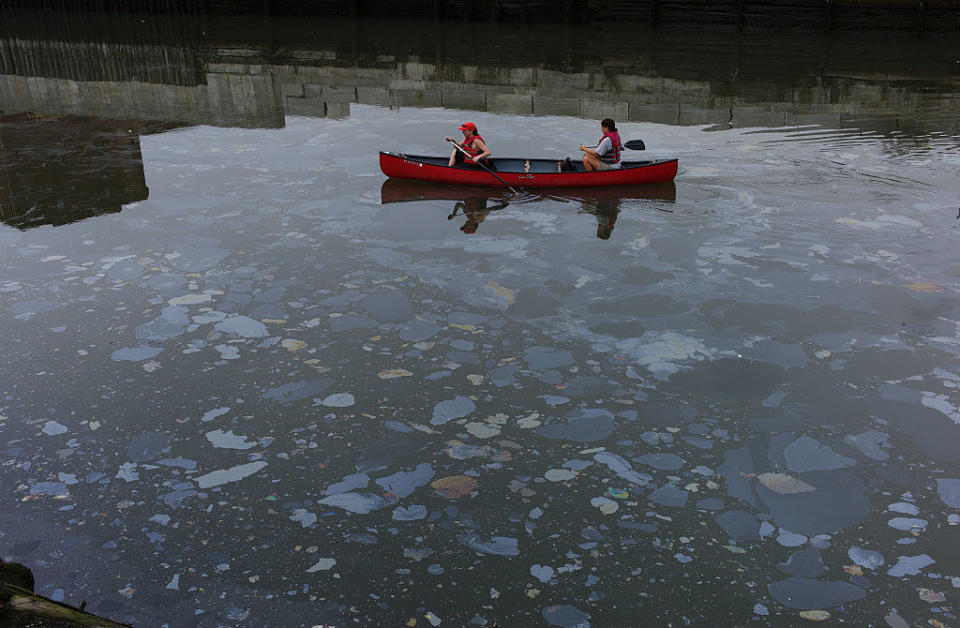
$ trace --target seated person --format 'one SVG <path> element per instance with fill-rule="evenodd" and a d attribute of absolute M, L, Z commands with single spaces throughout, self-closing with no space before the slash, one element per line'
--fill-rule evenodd
<path fill-rule="evenodd" d="M 614 120 L 606 118 L 601 123 L 603 135 L 597 146 L 592 149 L 582 145 L 578 148 L 584 152 L 582 161 L 586 171 L 600 171 L 620 168 L 620 154 L 623 148 L 619 134 L 616 128 Z"/>
<path fill-rule="evenodd" d="M 463 142 L 459 144 L 462 151 L 454 147 L 449 160 L 448 165 L 453 166 L 457 163 L 475 164 L 483 159 L 483 165 L 491 167 L 487 159 L 491 156 L 491 151 L 477 131 L 476 125 L 471 122 L 466 122 L 458 128 L 462 131 L 464 138 Z M 454 141 L 452 137 L 446 136 L 446 141 Z M 468 154 L 464 156 L 464 151 Z"/>

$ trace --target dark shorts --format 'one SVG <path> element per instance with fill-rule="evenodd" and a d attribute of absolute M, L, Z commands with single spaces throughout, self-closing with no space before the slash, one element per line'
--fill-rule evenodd
<path fill-rule="evenodd" d="M 479 169 L 481 167 L 474 164 L 465 164 L 465 155 L 461 152 L 457 150 L 455 157 L 455 164 L 461 164 Z M 491 170 L 495 170 L 495 167 L 493 161 L 485 158 L 479 162 Z"/>

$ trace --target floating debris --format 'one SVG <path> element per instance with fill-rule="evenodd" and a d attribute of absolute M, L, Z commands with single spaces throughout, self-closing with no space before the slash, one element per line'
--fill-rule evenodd
<path fill-rule="evenodd" d="M 378 495 L 369 493 L 359 493 L 348 492 L 331 495 L 320 500 L 316 503 L 336 507 L 355 514 L 368 514 L 372 511 L 390 505 L 389 501 Z"/>
<path fill-rule="evenodd" d="M 306 570 L 307 573 L 315 573 L 321 571 L 327 571 L 331 569 L 336 564 L 336 560 L 332 558 L 320 558 L 316 563 Z"/>
<path fill-rule="evenodd" d="M 543 608 L 542 615 L 550 626 L 557 626 L 561 628 L 590 628 L 591 625 L 589 621 L 591 615 L 571 605 L 551 605 Z"/>
<path fill-rule="evenodd" d="M 266 338 L 269 334 L 266 326 L 262 323 L 246 316 L 232 316 L 224 319 L 214 325 L 215 329 L 222 332 L 239 336 L 245 338 Z"/>
<path fill-rule="evenodd" d="M 810 610 L 826 607 L 835 607 L 864 598 L 867 594 L 864 589 L 851 583 L 836 581 L 821 581 L 804 578 L 792 577 L 785 580 L 768 585 L 769 594 L 779 602 L 790 608 Z"/>
<path fill-rule="evenodd" d="M 345 476 L 341 482 L 335 483 L 327 487 L 323 492 L 324 495 L 333 495 L 343 493 L 368 486 L 370 479 L 368 475 L 364 473 L 358 473 Z"/>
<path fill-rule="evenodd" d="M 791 532 L 791 531 L 781 528 L 776 539 L 777 543 L 785 547 L 797 547 L 804 544 L 808 541 L 808 537 L 804 535 Z"/>
<path fill-rule="evenodd" d="M 942 292 L 945 288 L 940 284 L 935 282 L 924 281 L 920 282 L 916 282 L 904 285 L 903 287 L 916 292 L 931 294 Z"/>
<path fill-rule="evenodd" d="M 726 534 L 731 538 L 737 541 L 755 541 L 760 539 L 759 531 L 760 521 L 751 513 L 739 510 L 733 510 L 722 513 L 716 517 L 716 521 Z"/>
<path fill-rule="evenodd" d="M 545 472 L 544 477 L 551 482 L 564 482 L 573 479 L 579 475 L 576 471 L 569 469 L 550 469 Z"/>
<path fill-rule="evenodd" d="M 928 521 L 923 519 L 906 517 L 896 517 L 888 520 L 887 525 L 895 529 L 903 531 L 921 531 L 925 530 L 928 524 Z"/>
<path fill-rule="evenodd" d="M 882 555 L 878 552 L 872 550 L 868 550 L 854 546 L 848 550 L 848 557 L 857 565 L 872 570 L 883 565 L 885 561 Z"/>
<path fill-rule="evenodd" d="M 539 413 L 533 413 L 517 420 L 517 426 L 523 429 L 532 429 L 541 425 L 541 421 L 539 421 Z"/>
<path fill-rule="evenodd" d="M 530 567 L 530 574 L 542 583 L 548 583 L 553 577 L 555 573 L 554 569 L 549 566 L 536 564 Z"/>
<path fill-rule="evenodd" d="M 354 406 L 356 400 L 353 394 L 347 393 L 337 393 L 328 396 L 322 400 L 321 404 L 328 407 L 343 408 Z"/>
<path fill-rule="evenodd" d="M 67 432 L 69 428 L 55 421 L 47 421 L 44 426 L 41 430 L 44 434 L 51 436 L 59 435 Z"/>
<path fill-rule="evenodd" d="M 481 541 L 478 536 L 472 534 L 459 537 L 461 542 L 478 553 L 484 554 L 504 556 L 516 556 L 520 554 L 518 543 L 518 539 L 512 537 L 494 536 L 488 541 Z"/>
<path fill-rule="evenodd" d="M 484 439 L 493 438 L 501 433 L 501 429 L 499 426 L 484 422 L 469 422 L 464 426 L 468 433 L 477 438 Z"/>
<path fill-rule="evenodd" d="M 936 479 L 937 491 L 943 503 L 952 508 L 960 508 L 960 479 Z"/>
<path fill-rule="evenodd" d="M 392 519 L 398 521 L 412 521 L 425 519 L 427 515 L 427 510 L 425 506 L 419 505 L 411 505 L 407 507 L 399 507 L 394 510 L 392 515 Z"/>
<path fill-rule="evenodd" d="M 148 360 L 160 354 L 164 349 L 157 347 L 142 346 L 131 348 L 125 348 L 114 351 L 111 355 L 111 359 L 118 361 L 131 361 L 136 362 Z"/>
<path fill-rule="evenodd" d="M 382 487 L 384 491 L 395 495 L 401 498 L 405 498 L 414 492 L 418 487 L 426 485 L 435 474 L 435 471 L 430 463 L 423 463 L 416 466 L 414 470 L 409 472 L 399 471 L 391 475 L 376 480 L 376 483 Z"/>
<path fill-rule="evenodd" d="M 648 497 L 653 502 L 664 506 L 673 507 L 681 507 L 685 505 L 689 496 L 688 492 L 679 488 L 672 484 L 665 484 L 652 492 Z"/>
<path fill-rule="evenodd" d="M 201 421 L 206 422 L 212 421 L 212 420 L 229 412 L 230 408 L 228 407 L 219 407 L 208 411 L 201 417 Z"/>
<path fill-rule="evenodd" d="M 261 460 L 220 470 L 214 471 L 196 478 L 197 485 L 201 488 L 210 488 L 224 484 L 239 481 L 263 469 L 269 463 Z"/>
<path fill-rule="evenodd" d="M 599 509 L 602 514 L 607 515 L 611 514 L 619 510 L 619 503 L 604 497 L 595 497 L 590 500 L 591 505 Z"/>
<path fill-rule="evenodd" d="M 888 434 L 878 431 L 873 430 L 854 435 L 847 435 L 843 441 L 854 446 L 870 459 L 880 461 L 884 461 L 889 459 L 889 454 L 883 450 L 892 448 Z"/>
<path fill-rule="evenodd" d="M 494 449 L 487 445 L 479 446 L 467 444 L 461 441 L 455 439 L 448 441 L 443 451 L 452 459 L 460 460 L 464 460 L 476 457 L 481 458 L 486 458 L 490 457 L 496 453 Z"/>
<path fill-rule="evenodd" d="M 806 578 L 816 578 L 826 572 L 827 568 L 822 559 L 820 552 L 815 548 L 810 547 L 796 552 L 791 555 L 786 562 L 777 565 L 777 569 L 785 573 L 796 576 Z"/>
<path fill-rule="evenodd" d="M 435 405 L 433 411 L 433 415 L 430 422 L 433 425 L 441 425 L 445 424 L 451 420 L 461 418 L 470 414 L 476 410 L 476 404 L 470 399 L 463 396 L 456 396 L 455 398 L 443 401 Z"/>
<path fill-rule="evenodd" d="M 438 479 L 430 484 L 437 492 L 441 496 L 449 500 L 457 499 L 472 492 L 477 487 L 477 480 L 473 477 L 462 475 L 457 475 Z"/>
<path fill-rule="evenodd" d="M 413 373 L 405 369 L 392 369 L 386 370 L 377 373 L 378 378 L 384 380 L 388 380 L 400 378 L 405 377 L 410 377 L 414 375 Z"/>
<path fill-rule="evenodd" d="M 599 452 L 594 454 L 594 460 L 606 466 L 620 477 L 630 482 L 639 486 L 645 486 L 653 479 L 651 476 L 634 471 L 631 466 L 625 459 L 618 455 L 608 452 Z"/>
<path fill-rule="evenodd" d="M 783 452 L 789 469 L 799 473 L 820 470 L 833 470 L 854 465 L 856 460 L 838 454 L 829 447 L 808 436 L 802 436 L 793 441 Z"/>
<path fill-rule="evenodd" d="M 207 432 L 205 436 L 216 448 L 246 450 L 256 446 L 258 442 L 253 442 L 247 441 L 245 436 L 235 435 L 232 430 L 224 431 L 218 429 L 213 431 Z"/>
<path fill-rule="evenodd" d="M 920 587 L 918 591 L 919 598 L 924 601 L 930 603 L 942 602 L 946 601 L 945 595 L 941 592 L 936 591 Z"/>
<path fill-rule="evenodd" d="M 922 569 L 936 562 L 927 554 L 921 554 L 914 556 L 900 556 L 895 564 L 887 571 L 887 575 L 894 577 L 900 577 L 916 575 L 920 574 Z"/>
<path fill-rule="evenodd" d="M 816 488 L 798 479 L 788 475 L 780 473 L 764 473 L 757 476 L 758 481 L 771 490 L 779 494 L 791 494 L 813 492 Z"/>
<path fill-rule="evenodd" d="M 613 432 L 614 416 L 605 410 L 578 410 L 568 415 L 568 422 L 564 424 L 546 424 L 536 428 L 536 432 L 549 439 L 566 440 L 578 442 L 594 442 L 605 439 Z"/>
<path fill-rule="evenodd" d="M 302 340 L 294 339 L 287 338 L 282 340 L 280 344 L 283 348 L 290 352 L 295 352 L 305 348 L 309 345 Z"/>

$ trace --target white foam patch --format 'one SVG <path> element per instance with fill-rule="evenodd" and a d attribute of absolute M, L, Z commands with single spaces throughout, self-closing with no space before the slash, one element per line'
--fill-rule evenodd
<path fill-rule="evenodd" d="M 467 252 L 474 253 L 501 255 L 517 258 L 525 258 L 528 241 L 523 238 L 481 238 L 472 238 L 464 242 L 462 238 L 456 240 L 454 246 Z"/>
<path fill-rule="evenodd" d="M 352 407 L 355 403 L 355 396 L 349 393 L 338 393 L 327 396 L 322 402 L 323 406 L 334 407 Z"/>
<path fill-rule="evenodd" d="M 657 376 L 662 378 L 678 372 L 681 368 L 680 363 L 690 361 L 703 361 L 715 356 L 720 352 L 715 348 L 707 347 L 699 339 L 674 332 L 647 332 L 642 337 L 625 340 L 619 348 Z"/>
<path fill-rule="evenodd" d="M 226 360 L 240 359 L 240 354 L 239 349 L 231 345 L 217 345 L 213 348 L 220 354 L 220 358 Z"/>
<path fill-rule="evenodd" d="M 136 470 L 137 464 L 132 462 L 128 462 L 121 465 L 115 477 L 119 479 L 122 479 L 127 482 L 131 482 L 139 480 L 139 474 Z"/>
<path fill-rule="evenodd" d="M 942 413 L 951 419 L 955 423 L 960 424 L 960 408 L 950 403 L 948 396 L 943 394 L 936 394 L 929 392 L 924 392 L 921 401 L 922 405 L 932 408 Z"/>
<path fill-rule="evenodd" d="M 56 435 L 62 434 L 68 431 L 67 427 L 55 421 L 47 421 L 41 431 L 46 434 L 51 436 Z"/>
<path fill-rule="evenodd" d="M 199 477 L 196 480 L 200 488 L 209 488 L 241 480 L 263 469 L 268 463 L 264 461 L 257 461 L 246 464 L 239 465 L 225 469 L 217 470 Z"/>
<path fill-rule="evenodd" d="M 246 338 L 263 338 L 268 336 L 268 330 L 264 324 L 251 318 L 244 316 L 235 316 L 223 320 L 215 324 L 215 329 L 222 332 L 233 334 Z"/>
<path fill-rule="evenodd" d="M 225 432 L 219 429 L 211 431 L 206 434 L 206 438 L 212 443 L 214 447 L 229 449 L 234 449 L 245 450 L 254 447 L 258 443 L 247 441 L 245 436 L 235 435 L 232 430 Z"/>
<path fill-rule="evenodd" d="M 750 258 L 754 257 L 753 253 L 749 249 L 738 247 L 718 245 L 704 244 L 697 250 L 698 258 L 698 265 L 703 265 L 701 258 L 711 260 L 715 263 L 729 265 L 750 266 L 750 263 L 735 258 L 734 255 L 743 258 Z"/>
<path fill-rule="evenodd" d="M 314 565 L 307 569 L 307 573 L 314 573 L 320 571 L 326 571 L 332 568 L 336 564 L 336 560 L 332 558 L 321 558 Z"/>
<path fill-rule="evenodd" d="M 206 412 L 201 419 L 201 421 L 206 422 L 213 420 L 213 419 L 229 412 L 230 407 L 219 407 L 213 409 Z"/>
<path fill-rule="evenodd" d="M 213 301 L 213 296 L 216 295 L 222 294 L 222 291 L 214 290 L 205 290 L 202 292 L 196 293 L 192 293 L 169 299 L 168 304 L 172 306 L 182 306 L 208 303 Z"/>
<path fill-rule="evenodd" d="M 512 219 L 525 223 L 533 227 L 541 233 L 554 233 L 558 231 L 557 227 L 558 223 L 557 214 L 537 211 L 524 210 L 510 215 Z"/>

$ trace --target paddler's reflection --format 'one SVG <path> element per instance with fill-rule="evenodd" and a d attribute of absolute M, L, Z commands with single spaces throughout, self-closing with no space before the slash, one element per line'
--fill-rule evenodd
<path fill-rule="evenodd" d="M 596 234 L 598 238 L 605 240 L 609 239 L 614 228 L 619 212 L 620 199 L 603 201 L 592 199 L 584 199 L 582 213 L 589 213 L 593 215 L 597 222 L 597 227 Z"/>
<path fill-rule="evenodd" d="M 472 197 L 456 202 L 453 212 L 448 216 L 448 220 L 452 219 L 460 211 L 466 220 L 460 228 L 461 232 L 468 234 L 475 233 L 480 225 L 492 211 L 496 211 L 507 207 L 509 203 L 505 201 L 498 202 L 492 206 L 488 205 L 488 198 L 482 197 Z"/>

